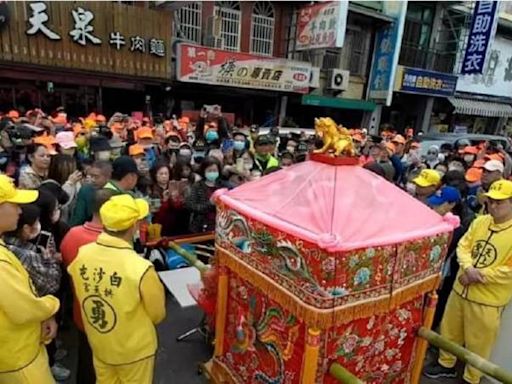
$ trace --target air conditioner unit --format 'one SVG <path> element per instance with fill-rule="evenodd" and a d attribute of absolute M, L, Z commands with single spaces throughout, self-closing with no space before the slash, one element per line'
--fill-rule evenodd
<path fill-rule="evenodd" d="M 328 73 L 328 88 L 335 90 L 344 90 L 348 89 L 350 72 L 346 70 L 336 69 L 331 69 Z"/>
<path fill-rule="evenodd" d="M 214 48 L 220 49 L 224 49 L 224 39 L 220 37 L 216 37 L 211 35 L 207 35 L 205 39 L 204 45 L 207 46 Z"/>

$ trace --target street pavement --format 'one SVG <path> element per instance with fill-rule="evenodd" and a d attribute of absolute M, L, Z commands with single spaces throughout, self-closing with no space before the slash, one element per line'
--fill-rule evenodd
<path fill-rule="evenodd" d="M 158 326 L 159 348 L 156 363 L 154 384 L 204 384 L 208 383 L 198 372 L 199 363 L 207 361 L 211 357 L 213 350 L 200 334 L 193 335 L 181 342 L 176 342 L 176 337 L 199 324 L 202 317 L 201 311 L 196 307 L 182 309 L 173 297 L 167 294 L 167 318 Z M 68 384 L 76 384 L 76 333 L 68 328 L 63 334 L 64 347 L 69 351 L 69 355 L 63 360 L 64 365 L 73 370 L 72 378 L 63 383 Z M 433 380 L 423 377 L 420 384 L 459 384 L 461 380 Z M 432 361 L 435 357 L 430 350 L 426 362 Z"/>

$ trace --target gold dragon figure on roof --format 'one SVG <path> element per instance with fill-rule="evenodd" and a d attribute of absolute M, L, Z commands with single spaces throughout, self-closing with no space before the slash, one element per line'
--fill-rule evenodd
<path fill-rule="evenodd" d="M 321 118 L 315 118 L 315 132 L 323 141 L 323 147 L 313 152 L 318 153 L 326 153 L 333 152 L 335 156 L 345 155 L 348 156 L 355 156 L 355 151 L 352 138 L 347 128 L 346 128 L 341 125 L 338 126 L 334 120 L 328 117 L 323 117 Z"/>

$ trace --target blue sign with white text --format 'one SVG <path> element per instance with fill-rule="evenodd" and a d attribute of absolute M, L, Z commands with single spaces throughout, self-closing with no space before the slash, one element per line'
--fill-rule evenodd
<path fill-rule="evenodd" d="M 436 96 L 452 96 L 455 94 L 457 81 L 458 77 L 454 75 L 414 68 L 403 67 L 403 74 L 398 91 Z"/>
<path fill-rule="evenodd" d="M 494 37 L 492 32 L 495 32 L 494 23 L 497 11 L 498 1 L 477 1 L 474 9 L 472 22 L 468 38 L 467 45 L 461 70 L 461 74 L 479 74 L 483 73 L 486 56 L 487 51 Z"/>

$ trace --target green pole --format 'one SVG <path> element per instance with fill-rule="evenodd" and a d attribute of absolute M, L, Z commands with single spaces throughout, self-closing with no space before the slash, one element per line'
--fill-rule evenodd
<path fill-rule="evenodd" d="M 329 374 L 341 383 L 348 384 L 364 384 L 364 382 L 360 380 L 341 365 L 337 363 L 332 363 L 329 369 Z"/>
<path fill-rule="evenodd" d="M 201 273 L 206 271 L 210 268 L 198 259 L 196 255 L 190 252 L 189 252 L 178 245 L 177 243 L 171 241 L 168 243 L 168 247 L 175 251 L 177 253 L 189 262 L 191 266 L 196 267 Z"/>
<path fill-rule="evenodd" d="M 431 344 L 455 356 L 460 360 L 476 368 L 485 374 L 494 378 L 505 384 L 512 384 L 512 374 L 506 371 L 502 368 L 470 351 L 444 338 L 440 335 L 424 327 L 421 327 L 418 332 L 419 336 L 427 340 Z"/>

